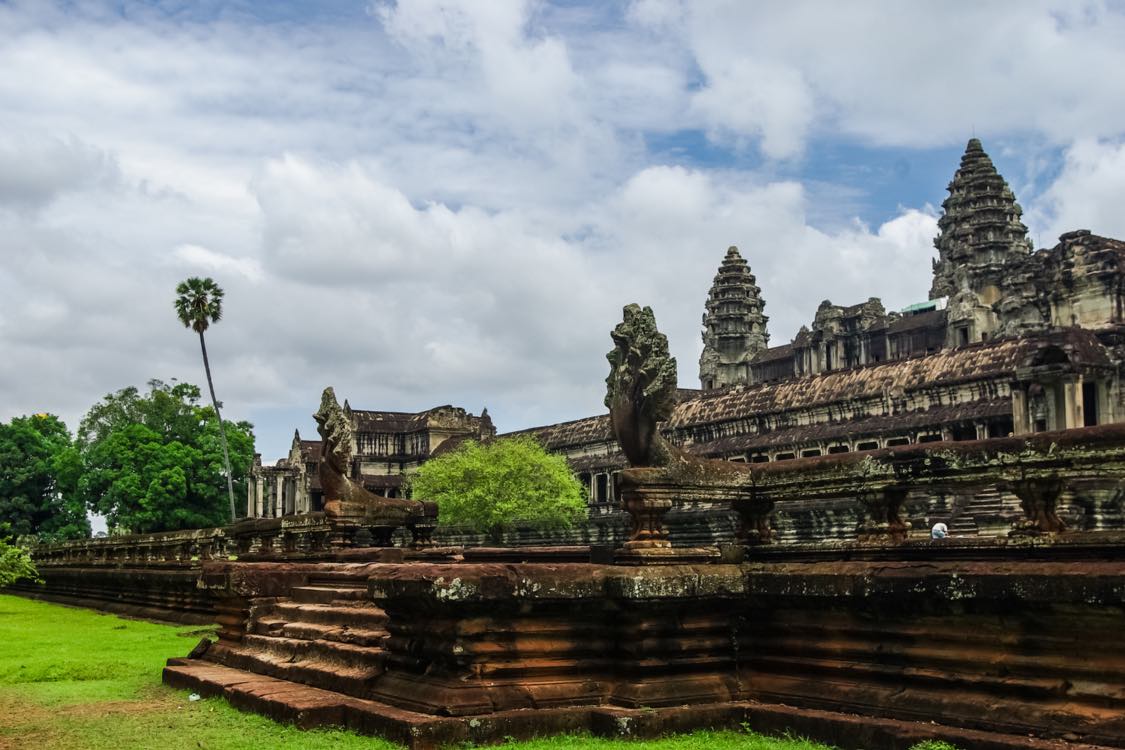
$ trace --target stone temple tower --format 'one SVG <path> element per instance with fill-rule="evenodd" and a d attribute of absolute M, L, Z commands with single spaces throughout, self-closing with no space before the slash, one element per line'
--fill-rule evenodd
<path fill-rule="evenodd" d="M 959 168 L 948 187 L 949 195 L 943 203 L 943 214 L 938 223 L 939 233 L 934 242 L 939 256 L 933 265 L 933 282 L 929 298 L 948 297 L 949 346 L 958 346 L 982 340 L 996 334 L 999 324 L 994 307 L 1000 300 L 1008 272 L 1024 264 L 1031 249 L 1026 227 L 1021 221 L 1022 210 L 1008 184 L 998 172 L 978 139 L 972 138 L 968 143 Z"/>
<path fill-rule="evenodd" d="M 766 327 L 768 319 L 763 313 L 764 304 L 754 275 L 736 247 L 731 246 L 728 250 L 710 289 L 703 321 L 703 339 L 704 347 L 700 360 L 700 377 L 702 388 L 706 390 L 750 381 L 750 362 L 755 355 L 767 348 L 769 338 Z"/>

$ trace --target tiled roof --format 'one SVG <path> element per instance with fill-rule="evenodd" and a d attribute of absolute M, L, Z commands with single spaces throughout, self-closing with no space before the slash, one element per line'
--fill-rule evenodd
<path fill-rule="evenodd" d="M 321 448 L 321 441 L 300 440 L 300 452 L 305 461 L 314 461 L 319 459 Z"/>
<path fill-rule="evenodd" d="M 789 427 L 760 434 L 738 435 L 685 447 L 690 451 L 710 455 L 803 444 L 812 442 L 859 438 L 870 435 L 881 435 L 898 431 L 906 432 L 920 427 L 941 425 L 1011 414 L 1011 400 L 1006 397 L 949 405 L 900 414 L 872 416 L 854 420 Z"/>
<path fill-rule="evenodd" d="M 409 432 L 421 429 L 425 426 L 426 412 L 418 413 L 411 413 L 384 411 L 375 411 L 352 409 L 356 432 Z"/>
<path fill-rule="evenodd" d="M 670 430 L 735 420 L 757 415 L 782 412 L 854 399 L 881 398 L 886 392 L 905 393 L 928 387 L 1014 376 L 1017 368 L 1028 365 L 1045 346 L 1057 345 L 1069 352 L 1073 361 L 1086 365 L 1111 366 L 1107 352 L 1091 331 L 1075 328 L 1034 336 L 994 340 L 920 356 L 775 382 L 735 386 L 705 392 L 679 403 L 664 428 Z M 607 414 L 510 433 L 534 435 L 548 449 L 557 450 L 594 443 L 615 441 Z M 975 402 L 948 408 L 966 409 L 963 416 L 933 410 L 889 417 L 917 419 L 917 424 L 931 423 L 935 420 L 948 421 L 1003 413 L 998 405 L 991 402 Z M 839 422 L 845 434 L 860 422 Z M 817 429 L 833 427 L 829 424 L 813 426 Z"/>
<path fill-rule="evenodd" d="M 794 353 L 794 344 L 786 344 L 774 347 L 771 347 L 760 352 L 752 358 L 751 364 L 759 364 L 769 362 L 784 360 L 792 357 Z"/>
<path fill-rule="evenodd" d="M 931 310 L 925 312 L 906 315 L 887 325 L 887 333 L 892 334 L 915 330 L 923 328 L 937 328 L 944 327 L 946 323 L 946 310 Z"/>
<path fill-rule="evenodd" d="M 539 427 L 504 434 L 499 437 L 509 437 L 521 435 L 532 435 L 546 448 L 556 450 L 570 446 L 615 440 L 611 427 L 608 414 Z"/>
<path fill-rule="evenodd" d="M 1014 375 L 1015 369 L 1027 363 L 1045 346 L 1056 344 L 1072 351 L 1075 359 L 1086 364 L 1109 366 L 1109 361 L 1105 349 L 1091 332 L 1080 329 L 1068 329 L 1056 333 L 984 342 L 919 357 L 897 360 L 770 383 L 734 387 L 707 392 L 698 398 L 678 404 L 667 426 L 673 429 L 854 399 L 875 398 L 890 390 L 907 392 L 925 387 Z"/>

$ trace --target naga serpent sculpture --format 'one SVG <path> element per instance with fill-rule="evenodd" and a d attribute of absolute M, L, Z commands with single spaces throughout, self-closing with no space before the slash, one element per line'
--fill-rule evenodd
<path fill-rule="evenodd" d="M 613 431 L 630 465 L 634 467 L 665 467 L 687 459 L 684 453 L 670 443 L 659 433 L 659 423 L 669 418 L 676 404 L 677 390 L 677 375 L 676 360 L 670 356 L 667 339 L 657 328 L 652 308 L 629 303 L 623 310 L 623 321 L 610 333 L 616 347 L 606 355 L 610 365 L 605 403 L 609 409 Z"/>
<path fill-rule="evenodd" d="M 381 497 L 369 491 L 348 476 L 353 458 L 352 446 L 353 436 L 350 410 L 340 407 L 332 387 L 324 389 L 319 410 L 314 416 L 322 440 L 319 467 L 319 477 L 324 495 L 326 515 L 334 518 L 353 520 L 365 525 L 382 526 L 400 526 L 433 514 L 432 509 L 420 501 Z"/>

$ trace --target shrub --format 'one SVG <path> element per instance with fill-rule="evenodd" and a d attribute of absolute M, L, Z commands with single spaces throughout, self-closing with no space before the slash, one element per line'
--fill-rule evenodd
<path fill-rule="evenodd" d="M 542 528 L 567 528 L 586 513 L 585 491 L 562 457 L 547 453 L 539 443 L 527 436 L 495 440 L 483 443 L 469 441 L 447 454 L 436 457 L 423 464 L 409 482 L 414 498 L 434 501 L 439 506 L 439 518 L 444 523 L 463 524 L 477 531 L 489 534 L 493 541 L 499 541 L 501 533 L 521 522 Z"/>

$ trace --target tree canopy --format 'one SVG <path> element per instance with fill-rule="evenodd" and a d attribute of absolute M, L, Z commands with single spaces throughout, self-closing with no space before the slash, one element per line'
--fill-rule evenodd
<path fill-rule="evenodd" d="M 93 510 L 106 516 L 111 529 L 142 533 L 220 525 L 230 522 L 225 481 L 222 442 L 215 410 L 199 404 L 200 388 L 184 383 L 169 386 L 158 380 L 149 382 L 150 392 L 143 395 L 135 388 L 124 388 L 91 408 L 79 427 L 80 467 L 77 471 L 77 493 Z M 252 426 L 247 422 L 224 423 L 237 468 L 233 480 L 243 482 L 253 457 Z"/>
<path fill-rule="evenodd" d="M 483 443 L 468 441 L 449 453 L 429 459 L 409 481 L 413 497 L 438 503 L 440 522 L 464 525 L 497 538 L 502 531 L 522 522 L 545 528 L 567 527 L 586 514 L 585 491 L 562 457 L 547 453 L 539 443 L 528 437 L 495 440 Z"/>
<path fill-rule="evenodd" d="M 176 289 L 175 306 L 178 318 L 186 326 L 201 334 L 206 331 L 211 323 L 221 320 L 224 291 L 210 278 L 191 277 L 180 283 Z"/>
<path fill-rule="evenodd" d="M 50 413 L 14 418 L 7 424 L 0 423 L 0 516 L 8 525 L 11 533 L 17 536 L 34 535 L 45 541 L 55 541 L 89 536 L 90 530 L 84 505 L 69 481 L 73 476 L 76 454 L 69 432 L 62 421 Z"/>
<path fill-rule="evenodd" d="M 236 515 L 232 470 L 228 441 L 214 387 L 204 335 L 210 324 L 218 322 L 222 315 L 222 300 L 225 292 L 210 278 L 191 277 L 178 285 L 176 289 L 177 298 L 174 303 L 178 318 L 184 326 L 190 328 L 198 333 L 209 391 L 216 416 L 222 450 L 229 505 L 229 516 L 232 520 Z"/>

